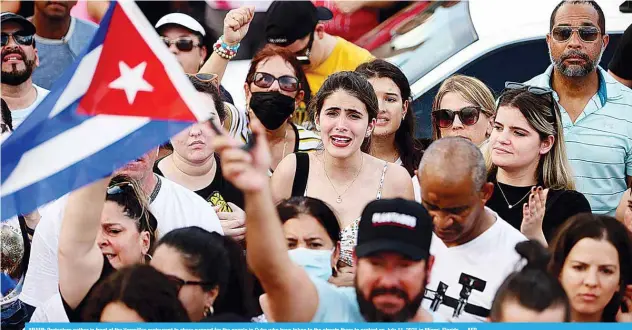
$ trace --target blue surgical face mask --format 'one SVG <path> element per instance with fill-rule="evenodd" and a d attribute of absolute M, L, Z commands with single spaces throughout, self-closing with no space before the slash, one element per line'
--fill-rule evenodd
<path fill-rule="evenodd" d="M 305 269 L 309 276 L 320 278 L 326 282 L 332 275 L 331 258 L 334 250 L 317 250 L 302 248 L 296 248 L 288 251 L 291 261 Z"/>

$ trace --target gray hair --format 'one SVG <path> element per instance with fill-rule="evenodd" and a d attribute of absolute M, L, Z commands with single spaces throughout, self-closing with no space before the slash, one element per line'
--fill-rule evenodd
<path fill-rule="evenodd" d="M 470 174 L 471 176 L 475 191 L 480 191 L 487 180 L 487 174 L 485 162 L 483 155 L 479 148 L 473 142 L 461 137 L 445 137 L 433 142 L 425 151 L 420 164 L 418 173 L 420 178 L 427 165 L 429 170 L 434 171 L 429 175 L 438 176 L 444 181 L 454 183 L 461 181 L 464 175 Z"/>

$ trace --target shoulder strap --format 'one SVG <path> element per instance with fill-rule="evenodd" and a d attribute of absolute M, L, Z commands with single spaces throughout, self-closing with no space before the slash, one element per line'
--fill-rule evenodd
<path fill-rule="evenodd" d="M 309 171 L 309 155 L 306 153 L 295 153 L 296 157 L 296 167 L 292 189 L 292 196 L 304 196 L 307 186 L 308 177 Z"/>
<path fill-rule="evenodd" d="M 380 180 L 380 184 L 378 190 L 377 196 L 376 199 L 378 200 L 382 199 L 381 198 L 383 187 L 385 176 L 388 166 L 388 162 L 385 162 Z"/>

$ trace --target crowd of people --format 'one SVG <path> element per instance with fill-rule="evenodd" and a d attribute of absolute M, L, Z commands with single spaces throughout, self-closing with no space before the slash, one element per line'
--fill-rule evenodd
<path fill-rule="evenodd" d="M 371 8 L 388 8 L 390 1 L 339 5 L 333 12 L 318 1 L 272 1 L 264 10 L 250 5 L 224 11 L 218 6 L 210 17 L 221 17 L 220 37 L 207 48 L 212 32 L 195 18 L 177 11 L 160 18 L 154 26 L 164 44 L 177 59 L 211 118 L 191 126 L 110 175 L 2 224 L 2 327 L 21 328 L 28 322 L 588 322 L 632 322 L 632 60 L 632 25 L 626 30 L 607 69 L 598 65 L 609 42 L 604 14 L 596 0 L 562 0 L 550 15 L 550 31 L 546 38 L 552 64 L 528 82 L 513 82 L 509 76 L 504 90 L 497 94 L 478 78 L 456 74 L 444 80 L 437 92 L 429 118 L 415 118 L 409 81 L 400 68 L 343 38 L 354 32 L 340 28 L 340 20 L 326 27 L 335 15 Z M 29 116 L 90 40 L 99 25 L 70 15 L 75 2 L 35 1 L 33 16 L 27 18 L 9 11 L 1 13 L 2 45 L 2 135 L 10 134 Z M 242 44 L 257 45 L 244 83 L 247 111 L 239 110 L 221 83 L 232 78 L 227 64 L 238 56 Z M 430 146 L 416 138 L 416 121 L 429 121 L 434 129 Z M 301 121 L 294 120 L 299 111 L 307 113 Z"/>

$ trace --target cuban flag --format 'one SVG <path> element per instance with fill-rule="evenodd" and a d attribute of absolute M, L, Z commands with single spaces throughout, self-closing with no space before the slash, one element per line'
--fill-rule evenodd
<path fill-rule="evenodd" d="M 31 212 L 40 206 L 110 174 L 117 169 L 167 141 L 171 137 L 194 123 L 207 120 L 211 116 L 198 101 L 198 96 L 176 59 L 168 50 L 146 18 L 133 1 L 112 2 L 89 47 L 57 81 L 50 93 L 21 125 L 1 143 L 1 219 L 5 220 L 15 215 Z"/>

